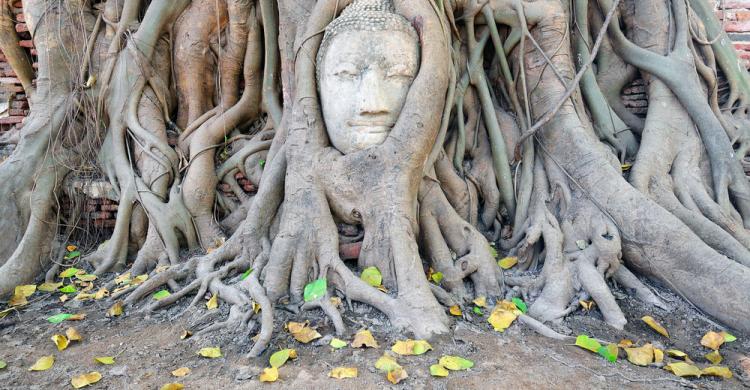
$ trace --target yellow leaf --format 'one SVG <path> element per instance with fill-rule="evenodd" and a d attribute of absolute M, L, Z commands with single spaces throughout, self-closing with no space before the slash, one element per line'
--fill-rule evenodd
<path fill-rule="evenodd" d="M 386 354 L 385 354 L 376 361 L 375 366 L 378 370 L 385 372 L 393 371 L 393 369 L 401 367 L 396 360 L 392 357 Z"/>
<path fill-rule="evenodd" d="M 430 350 L 432 350 L 432 346 L 428 342 L 424 340 L 414 340 L 408 339 L 398 341 L 392 346 L 391 350 L 395 353 L 401 355 L 420 355 L 425 353 Z"/>
<path fill-rule="evenodd" d="M 701 370 L 695 366 L 684 362 L 676 362 L 665 365 L 665 370 L 669 371 L 680 377 L 693 376 L 700 377 L 701 373 Z"/>
<path fill-rule="evenodd" d="M 65 247 L 68 252 L 72 252 L 75 251 L 77 248 L 77 246 L 73 245 L 69 245 Z"/>
<path fill-rule="evenodd" d="M 669 335 L 666 329 L 653 318 L 654 317 L 649 316 L 645 316 L 641 318 L 643 319 L 642 320 L 653 329 L 665 337 L 669 338 Z"/>
<path fill-rule="evenodd" d="M 632 166 L 632 164 L 630 163 L 625 163 L 621 165 L 621 169 L 623 172 L 629 170 Z"/>
<path fill-rule="evenodd" d="M 97 276 L 92 274 L 84 274 L 80 275 L 76 275 L 76 277 L 77 279 L 85 282 L 89 282 L 93 281 L 97 279 Z"/>
<path fill-rule="evenodd" d="M 276 352 L 271 355 L 269 359 L 269 363 L 271 367 L 279 368 L 283 365 L 290 359 L 297 359 L 297 353 L 295 349 L 283 349 Z"/>
<path fill-rule="evenodd" d="M 62 351 L 68 347 L 69 342 L 65 335 L 56 334 L 51 337 L 51 338 L 57 347 L 58 351 Z"/>
<path fill-rule="evenodd" d="M 106 365 L 111 365 L 115 363 L 114 357 L 106 356 L 102 357 L 95 357 L 94 360 L 99 363 Z"/>
<path fill-rule="evenodd" d="M 9 301 L 8 304 L 11 307 L 23 306 L 29 303 L 28 302 L 26 298 L 26 297 L 22 295 L 14 294 Z"/>
<path fill-rule="evenodd" d="M 95 300 L 99 300 L 104 298 L 105 297 L 109 296 L 109 291 L 105 288 L 101 288 L 95 293 L 94 298 Z"/>
<path fill-rule="evenodd" d="M 71 327 L 69 327 L 66 331 L 66 337 L 67 337 L 69 341 L 81 341 L 82 339 L 81 335 L 79 333 L 75 328 Z"/>
<path fill-rule="evenodd" d="M 474 304 L 479 307 L 484 308 L 486 307 L 486 297 L 482 296 L 481 296 L 472 301 Z"/>
<path fill-rule="evenodd" d="M 37 287 L 36 285 L 19 285 L 21 286 L 16 286 L 15 289 L 14 294 L 17 295 L 21 295 L 25 297 L 29 297 L 30 296 L 36 291 Z"/>
<path fill-rule="evenodd" d="M 632 340 L 626 339 L 622 339 L 617 345 L 622 348 L 625 348 L 630 347 L 634 344 Z"/>
<path fill-rule="evenodd" d="M 159 389 L 162 390 L 182 390 L 184 389 L 184 385 L 179 383 L 169 383 L 164 385 Z"/>
<path fill-rule="evenodd" d="M 130 283 L 133 285 L 138 285 L 148 280 L 149 276 L 148 274 L 143 274 L 135 277 Z"/>
<path fill-rule="evenodd" d="M 466 370 L 471 368 L 475 365 L 473 362 L 467 359 L 458 356 L 444 355 L 439 360 L 438 364 L 449 370 L 455 371 L 462 370 Z"/>
<path fill-rule="evenodd" d="M 646 366 L 654 362 L 654 350 L 652 344 L 645 344 L 644 346 L 636 348 L 624 348 L 627 355 L 627 359 L 632 363 L 641 366 Z"/>
<path fill-rule="evenodd" d="M 664 351 L 660 350 L 662 349 L 654 348 L 654 362 L 657 363 L 662 363 L 664 358 Z"/>
<path fill-rule="evenodd" d="M 55 292 L 63 285 L 62 281 L 57 283 L 44 283 L 39 285 L 37 289 L 40 291 L 47 292 Z"/>
<path fill-rule="evenodd" d="M 47 355 L 49 356 L 44 356 L 38 359 L 35 363 L 30 369 L 29 367 L 29 371 L 43 371 L 48 369 L 52 367 L 54 363 L 55 360 L 53 355 Z"/>
<path fill-rule="evenodd" d="M 733 375 L 731 371 L 727 367 L 719 366 L 711 366 L 705 368 L 701 370 L 701 375 L 708 375 L 721 377 L 725 379 L 730 379 Z"/>
<path fill-rule="evenodd" d="M 69 296 L 65 294 L 59 297 L 59 299 L 62 303 L 66 302 L 69 298 Z"/>
<path fill-rule="evenodd" d="M 274 367 L 267 367 L 269 368 L 264 368 L 264 371 L 260 374 L 259 378 L 261 382 L 275 382 L 278 378 L 278 369 Z"/>
<path fill-rule="evenodd" d="M 222 357 L 222 353 L 221 352 L 220 347 L 204 347 L 199 350 L 198 353 L 200 356 L 208 358 L 217 358 Z"/>
<path fill-rule="evenodd" d="M 336 367 L 331 370 L 328 376 L 334 378 L 339 379 L 352 378 L 356 378 L 358 375 L 358 369 L 355 367 Z"/>
<path fill-rule="evenodd" d="M 357 348 L 362 347 L 366 347 L 379 348 L 378 344 L 369 330 L 362 330 L 357 332 L 351 344 L 352 347 Z"/>
<path fill-rule="evenodd" d="M 254 302 L 252 302 L 252 309 L 255 314 L 259 313 L 261 311 L 261 307 L 258 303 Z"/>
<path fill-rule="evenodd" d="M 72 378 L 71 383 L 75 389 L 84 387 L 95 383 L 101 380 L 102 377 L 100 373 L 95 371 Z"/>
<path fill-rule="evenodd" d="M 682 351 L 673 349 L 671 349 L 666 351 L 667 354 L 672 357 L 679 358 L 683 359 L 688 358 L 688 355 Z"/>
<path fill-rule="evenodd" d="M 208 310 L 212 310 L 218 308 L 218 296 L 217 294 L 213 294 L 206 304 L 206 306 Z"/>
<path fill-rule="evenodd" d="M 714 350 L 718 350 L 725 340 L 724 336 L 722 334 L 712 331 L 710 331 L 705 334 L 701 340 L 701 345 L 710 348 Z"/>
<path fill-rule="evenodd" d="M 189 368 L 185 367 L 181 367 L 172 371 L 171 374 L 176 377 L 183 377 L 189 374 L 190 374 L 191 370 Z"/>
<path fill-rule="evenodd" d="M 106 315 L 109 317 L 115 317 L 119 316 L 123 314 L 123 303 L 122 301 L 118 301 L 112 306 L 111 306 Z"/>
<path fill-rule="evenodd" d="M 517 309 L 507 310 L 508 305 L 498 304 L 493 310 L 488 318 L 488 322 L 492 325 L 495 331 L 503 332 L 510 326 L 520 313 Z M 512 307 L 515 308 L 515 305 Z"/>
<path fill-rule="evenodd" d="M 322 337 L 320 333 L 313 329 L 306 323 L 290 322 L 286 325 L 288 330 L 293 336 L 296 340 L 302 343 L 308 343 L 318 338 Z"/>
<path fill-rule="evenodd" d="M 595 302 L 592 300 L 584 301 L 586 300 L 579 300 L 579 302 L 584 310 L 585 311 L 590 311 L 593 307 Z"/>
<path fill-rule="evenodd" d="M 510 257 L 506 257 L 498 261 L 498 264 L 501 268 L 506 270 L 511 268 L 517 264 L 518 262 L 518 258 L 514 256 Z"/>
<path fill-rule="evenodd" d="M 446 377 L 449 375 L 449 371 L 444 367 L 438 364 L 434 364 L 430 366 L 430 372 L 432 376 L 439 377 Z"/>
<path fill-rule="evenodd" d="M 119 275 L 114 279 L 115 283 L 120 284 L 125 284 L 130 282 L 131 274 L 132 273 L 128 272 L 127 273 Z"/>
<path fill-rule="evenodd" d="M 450 315 L 451 314 L 455 316 L 462 316 L 462 312 L 459 306 L 457 305 L 454 305 L 449 308 Z"/>
<path fill-rule="evenodd" d="M 397 367 L 392 370 L 388 371 L 387 376 L 388 381 L 389 381 L 394 384 L 397 384 L 408 377 L 408 375 L 406 371 L 401 367 Z"/>
<path fill-rule="evenodd" d="M 716 350 L 713 351 L 705 355 L 705 358 L 713 364 L 719 364 L 723 359 L 723 358 L 720 353 Z"/>

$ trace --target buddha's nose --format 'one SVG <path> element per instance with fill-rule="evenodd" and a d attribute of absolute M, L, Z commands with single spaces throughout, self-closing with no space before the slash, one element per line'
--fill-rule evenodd
<path fill-rule="evenodd" d="M 387 84 L 383 82 L 383 75 L 374 70 L 369 70 L 364 73 L 358 94 L 359 106 L 359 115 L 380 115 L 389 113 Z"/>

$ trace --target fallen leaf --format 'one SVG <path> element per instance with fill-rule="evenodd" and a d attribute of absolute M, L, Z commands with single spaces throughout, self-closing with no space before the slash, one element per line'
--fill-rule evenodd
<path fill-rule="evenodd" d="M 59 313 L 61 314 L 54 315 L 48 318 L 47 319 L 48 322 L 55 324 L 60 323 L 72 317 L 72 314 L 64 313 Z"/>
<path fill-rule="evenodd" d="M 356 367 L 336 367 L 331 370 L 327 376 L 338 379 L 352 378 L 356 378 L 358 375 L 358 371 Z"/>
<path fill-rule="evenodd" d="M 71 316 L 67 318 L 67 320 L 74 321 L 80 321 L 84 319 L 85 319 L 86 315 L 85 313 L 79 313 L 77 314 L 71 315 Z"/>
<path fill-rule="evenodd" d="M 188 375 L 192 371 L 187 367 L 179 367 L 181 368 L 176 369 L 171 372 L 172 375 L 176 377 L 183 377 Z"/>
<path fill-rule="evenodd" d="M 63 284 L 62 282 L 58 282 L 54 283 L 44 283 L 39 285 L 37 289 L 40 291 L 45 292 L 54 292 L 58 290 Z"/>
<path fill-rule="evenodd" d="M 476 306 L 483 308 L 485 308 L 487 304 L 486 303 L 486 297 L 482 296 L 478 297 L 472 301 Z"/>
<path fill-rule="evenodd" d="M 77 389 L 96 383 L 101 380 L 102 376 L 99 372 L 94 371 L 89 373 L 80 375 L 76 377 L 72 378 L 71 383 L 73 387 Z"/>
<path fill-rule="evenodd" d="M 8 303 L 9 307 L 15 307 L 27 305 L 28 303 L 27 298 L 22 295 L 14 294 L 10 299 Z"/>
<path fill-rule="evenodd" d="M 207 301 L 206 306 L 208 310 L 213 310 L 218 308 L 218 296 L 217 294 L 213 294 L 209 300 Z"/>
<path fill-rule="evenodd" d="M 188 330 L 183 330 L 183 331 L 180 336 L 180 339 L 184 339 L 183 340 L 192 336 L 192 332 Z"/>
<path fill-rule="evenodd" d="M 630 347 L 634 344 L 632 340 L 627 339 L 623 339 L 618 343 L 618 347 L 625 348 Z"/>
<path fill-rule="evenodd" d="M 710 362 L 715 365 L 720 363 L 723 359 L 723 358 L 717 349 L 705 355 L 705 358 Z"/>
<path fill-rule="evenodd" d="M 65 286 L 60 288 L 59 291 L 66 294 L 75 293 L 77 290 L 75 286 L 71 284 Z"/>
<path fill-rule="evenodd" d="M 100 288 L 94 295 L 94 299 L 97 300 L 99 300 L 109 296 L 110 293 L 109 292 L 106 288 Z"/>
<path fill-rule="evenodd" d="M 679 350 L 671 349 L 666 351 L 666 353 L 670 356 L 675 358 L 679 358 L 684 360 L 687 362 L 692 363 L 692 362 L 687 354 Z"/>
<path fill-rule="evenodd" d="M 66 245 L 66 250 L 69 252 L 75 251 L 77 248 L 77 246 L 73 245 L 68 245 L 67 247 Z"/>
<path fill-rule="evenodd" d="M 117 276 L 114 280 L 118 285 L 121 284 L 125 284 L 130 282 L 131 274 L 132 273 L 128 272 Z"/>
<path fill-rule="evenodd" d="M 439 360 L 439 364 L 449 370 L 455 371 L 460 370 L 466 370 L 471 368 L 475 365 L 473 362 L 467 359 L 461 357 L 448 355 L 443 355 Z"/>
<path fill-rule="evenodd" d="M 593 307 L 595 303 L 593 300 L 587 300 L 589 301 L 583 300 L 579 300 L 579 303 L 582 307 L 584 311 L 590 311 Z"/>
<path fill-rule="evenodd" d="M 121 301 L 117 301 L 116 303 L 109 308 L 106 314 L 107 317 L 115 317 L 119 316 L 123 314 L 123 302 Z"/>
<path fill-rule="evenodd" d="M 168 265 L 162 265 L 155 268 L 154 272 L 158 274 L 159 273 L 161 273 L 169 269 L 171 267 Z"/>
<path fill-rule="evenodd" d="M 7 367 L 7 363 L 5 361 L 1 360 L 0 361 L 0 369 L 3 369 Z"/>
<path fill-rule="evenodd" d="M 724 336 L 721 334 L 713 331 L 709 331 L 702 338 L 700 343 L 704 346 L 710 348 L 714 350 L 718 350 L 725 340 Z"/>
<path fill-rule="evenodd" d="M 107 365 L 111 365 L 115 363 L 114 357 L 106 356 L 102 357 L 95 357 L 94 360 L 99 363 L 102 364 Z"/>
<path fill-rule="evenodd" d="M 351 344 L 352 347 L 357 348 L 362 347 L 366 347 L 379 348 L 378 344 L 369 330 L 362 330 L 357 332 Z"/>
<path fill-rule="evenodd" d="M 184 389 L 184 385 L 179 383 L 167 383 L 160 388 L 160 390 L 182 390 Z"/>
<path fill-rule="evenodd" d="M 521 313 L 512 302 L 503 301 L 508 303 L 506 304 L 502 302 L 497 304 L 488 318 L 488 322 L 492 325 L 495 331 L 504 332 L 504 330 L 508 328 L 518 316 Z M 509 311 L 508 304 L 513 307 Z"/>
<path fill-rule="evenodd" d="M 163 299 L 171 295 L 172 294 L 168 291 L 163 289 L 153 294 L 153 299 L 158 301 L 159 300 Z"/>
<path fill-rule="evenodd" d="M 684 362 L 676 362 L 665 365 L 665 370 L 669 371 L 680 377 L 691 376 L 700 377 L 701 371 L 698 367 Z"/>
<path fill-rule="evenodd" d="M 278 369 L 274 367 L 270 367 L 268 368 L 264 368 L 263 372 L 260 374 L 259 378 L 261 382 L 275 382 L 278 378 Z"/>
<path fill-rule="evenodd" d="M 394 353 L 407 356 L 412 355 L 420 355 L 425 353 L 428 351 L 433 349 L 431 345 L 425 340 L 414 340 L 408 339 L 398 341 L 393 345 L 391 349 Z"/>
<path fill-rule="evenodd" d="M 49 356 L 44 356 L 38 359 L 29 369 L 29 371 L 43 371 L 48 369 L 52 367 L 55 361 L 54 355 L 47 355 Z"/>
<path fill-rule="evenodd" d="M 483 316 L 484 314 L 481 308 L 477 306 L 474 306 L 472 309 L 473 313 L 480 316 Z"/>
<path fill-rule="evenodd" d="M 602 346 L 598 349 L 597 353 L 608 361 L 613 363 L 617 361 L 619 350 L 616 344 L 609 344 L 606 346 Z"/>
<path fill-rule="evenodd" d="M 649 316 L 645 316 L 641 318 L 644 322 L 657 332 L 665 337 L 669 338 L 669 335 L 666 329 L 653 318 L 654 317 Z"/>
<path fill-rule="evenodd" d="M 252 309 L 255 314 L 259 313 L 261 310 L 261 305 L 255 302 L 252 302 Z"/>
<path fill-rule="evenodd" d="M 364 269 L 359 277 L 369 285 L 373 287 L 379 287 L 382 283 L 382 275 L 377 267 L 372 266 Z"/>
<path fill-rule="evenodd" d="M 280 367 L 285 364 L 287 360 L 292 359 L 297 359 L 297 353 L 295 349 L 283 349 L 276 352 L 270 356 L 269 360 L 270 366 L 276 368 Z"/>
<path fill-rule="evenodd" d="M 434 283 L 439 285 L 444 278 L 444 274 L 443 273 L 438 271 L 439 272 L 435 272 L 430 275 L 430 278 Z"/>
<path fill-rule="evenodd" d="M 396 368 L 401 367 L 396 360 L 392 357 L 386 354 L 384 354 L 376 361 L 375 366 L 378 370 L 385 372 L 389 372 Z"/>
<path fill-rule="evenodd" d="M 510 257 L 506 257 L 498 261 L 498 265 L 503 269 L 506 270 L 511 268 L 517 264 L 518 262 L 518 258 L 514 256 Z"/>
<path fill-rule="evenodd" d="M 704 375 L 716 376 L 721 377 L 725 379 L 731 379 L 733 375 L 729 368 L 721 366 L 710 366 L 701 370 L 701 374 Z"/>
<path fill-rule="evenodd" d="M 65 302 L 69 299 L 69 296 L 67 295 L 61 295 L 59 298 L 60 302 L 64 303 Z"/>
<path fill-rule="evenodd" d="M 307 323 L 289 322 L 287 325 L 288 330 L 293 336 L 296 340 L 302 343 L 306 344 L 318 338 L 322 337 L 320 333 L 310 327 Z"/>
<path fill-rule="evenodd" d="M 654 362 L 654 350 L 652 344 L 648 343 L 641 347 L 635 348 L 624 348 L 627 355 L 627 359 L 632 363 L 641 366 L 646 366 Z"/>
<path fill-rule="evenodd" d="M 221 352 L 220 347 L 204 347 L 199 350 L 198 353 L 200 356 L 208 358 L 217 358 L 222 357 L 222 353 Z"/>
<path fill-rule="evenodd" d="M 329 345 L 335 349 L 339 349 L 344 348 L 347 344 L 345 341 L 334 337 L 330 342 Z"/>
<path fill-rule="evenodd" d="M 76 268 L 72 267 L 70 268 L 69 268 L 60 273 L 59 276 L 61 278 L 70 278 L 76 275 L 80 270 Z"/>
<path fill-rule="evenodd" d="M 37 290 L 37 286 L 32 284 L 33 285 L 24 285 L 16 286 L 14 292 L 15 295 L 21 295 L 24 297 L 28 297 L 32 295 Z"/>
<path fill-rule="evenodd" d="M 519 310 L 523 313 L 527 313 L 528 308 L 525 302 L 521 299 L 517 297 L 515 297 L 511 300 L 518 310 Z"/>
<path fill-rule="evenodd" d="M 488 246 L 488 249 L 490 253 L 493 258 L 497 258 L 498 257 L 498 253 L 494 245 L 495 245 L 494 243 L 490 242 Z"/>
<path fill-rule="evenodd" d="M 147 274 L 143 274 L 137 276 L 130 281 L 130 284 L 135 285 L 133 286 L 138 285 L 143 283 L 149 279 L 149 275 Z"/>
<path fill-rule="evenodd" d="M 456 316 L 462 316 L 462 312 L 459 306 L 458 305 L 454 305 L 449 308 L 449 310 L 450 314 Z"/>
<path fill-rule="evenodd" d="M 630 163 L 625 163 L 621 165 L 621 169 L 623 172 L 629 170 L 631 167 L 632 169 L 632 164 Z"/>
<path fill-rule="evenodd" d="M 397 384 L 408 377 L 408 375 L 406 371 L 401 367 L 397 367 L 392 370 L 388 371 L 387 376 L 388 381 L 394 384 Z"/>
<path fill-rule="evenodd" d="M 657 363 L 662 363 L 664 359 L 664 351 L 660 349 L 656 348 L 653 349 L 654 353 L 654 362 Z"/>
<path fill-rule="evenodd" d="M 724 337 L 724 341 L 727 342 L 733 342 L 737 340 L 737 338 L 731 334 L 725 331 L 721 331 L 723 332 L 718 332 Z"/>
<path fill-rule="evenodd" d="M 449 375 L 449 371 L 444 367 L 438 364 L 434 364 L 430 366 L 430 373 L 432 376 L 439 377 L 446 377 Z"/>
<path fill-rule="evenodd" d="M 65 260 L 69 260 L 77 258 L 81 255 L 80 251 L 74 250 L 65 255 L 64 258 Z"/>
<path fill-rule="evenodd" d="M 89 282 L 93 281 L 97 279 L 97 276 L 92 274 L 78 274 L 80 275 L 76 275 L 76 277 L 77 279 L 82 281 Z"/>
<path fill-rule="evenodd" d="M 598 341 L 593 339 L 586 335 L 578 335 L 576 339 L 575 345 L 595 353 L 597 353 L 602 346 Z"/>
<path fill-rule="evenodd" d="M 52 340 L 55 344 L 58 350 L 58 351 L 62 351 L 66 349 L 68 347 L 69 341 L 66 336 L 60 334 L 56 334 L 51 337 Z"/>
<path fill-rule="evenodd" d="M 249 268 L 242 274 L 240 280 L 244 280 L 243 281 L 252 273 L 253 269 L 254 268 Z"/>
<path fill-rule="evenodd" d="M 313 301 L 322 297 L 325 296 L 327 289 L 327 282 L 325 278 L 321 278 L 314 281 L 306 285 L 304 289 L 304 301 L 307 302 Z"/>
<path fill-rule="evenodd" d="M 577 247 L 581 250 L 583 250 L 587 248 L 588 247 L 588 243 L 584 240 L 578 240 L 576 241 L 575 242 Z"/>

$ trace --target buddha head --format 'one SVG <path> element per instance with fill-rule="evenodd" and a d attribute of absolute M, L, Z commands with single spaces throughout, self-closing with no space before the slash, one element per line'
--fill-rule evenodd
<path fill-rule="evenodd" d="M 317 63 L 317 78 L 323 116 L 331 144 L 344 154 L 366 149 L 384 142 L 398 118 L 413 80 L 417 75 L 419 64 L 419 39 L 413 26 L 402 16 L 396 13 L 390 0 L 355 0 L 326 29 L 318 54 Z"/>

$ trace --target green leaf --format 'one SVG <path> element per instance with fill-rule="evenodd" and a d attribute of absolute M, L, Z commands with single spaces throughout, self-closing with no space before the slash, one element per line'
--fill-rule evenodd
<path fill-rule="evenodd" d="M 519 298 L 515 297 L 511 299 L 513 300 L 512 301 L 518 309 L 519 310 L 523 313 L 526 313 L 527 311 L 527 306 L 523 300 Z"/>
<path fill-rule="evenodd" d="M 0 369 L 3 369 L 7 367 L 7 363 L 5 361 L 1 360 L 0 361 Z"/>
<path fill-rule="evenodd" d="M 80 251 L 76 250 L 71 252 L 64 256 L 64 259 L 69 260 L 74 259 L 80 256 Z"/>
<path fill-rule="evenodd" d="M 483 312 L 481 308 L 476 306 L 473 307 L 473 312 L 478 315 L 482 316 L 483 314 Z"/>
<path fill-rule="evenodd" d="M 253 269 L 252 267 L 251 267 L 244 272 L 241 277 L 241 280 L 244 280 L 252 273 Z"/>
<path fill-rule="evenodd" d="M 70 268 L 69 268 L 60 273 L 59 277 L 62 278 L 68 278 L 72 277 L 78 273 L 79 271 L 79 269 L 72 267 Z"/>
<path fill-rule="evenodd" d="M 430 373 L 432 376 L 439 377 L 446 377 L 449 375 L 449 371 L 444 367 L 438 364 L 434 364 L 430 366 Z"/>
<path fill-rule="evenodd" d="M 259 164 L 261 167 L 265 167 L 264 166 L 266 162 L 266 160 L 265 159 L 261 159 L 259 162 Z"/>
<path fill-rule="evenodd" d="M 65 286 L 60 288 L 59 291 L 63 293 L 69 294 L 70 293 L 75 293 L 77 290 L 75 286 L 71 284 Z"/>
<path fill-rule="evenodd" d="M 47 319 L 48 322 L 55 324 L 60 323 L 66 320 L 71 317 L 72 317 L 72 314 L 66 313 L 62 313 L 55 315 L 48 318 Z"/>
<path fill-rule="evenodd" d="M 382 283 L 382 275 L 380 271 L 379 271 L 377 267 L 371 266 L 373 267 L 368 267 L 363 270 L 360 276 L 360 278 L 364 281 L 369 285 L 373 287 L 379 287 Z"/>
<path fill-rule="evenodd" d="M 306 285 L 304 289 L 304 301 L 307 302 L 313 301 L 325 296 L 327 288 L 327 282 L 325 278 L 321 278 L 314 281 Z"/>
<path fill-rule="evenodd" d="M 724 341 L 727 342 L 733 342 L 737 340 L 737 338 L 733 335 L 725 331 L 723 331 L 719 333 L 724 337 Z"/>
<path fill-rule="evenodd" d="M 474 363 L 467 359 L 460 357 L 456 356 L 444 355 L 439 360 L 439 365 L 440 365 L 449 370 L 454 370 L 452 371 L 461 370 L 465 370 L 473 367 Z"/>
<path fill-rule="evenodd" d="M 277 368 L 282 366 L 290 358 L 294 359 L 297 355 L 296 350 L 292 349 L 283 349 L 272 354 L 269 360 L 271 367 Z"/>
<path fill-rule="evenodd" d="M 613 344 L 609 344 L 606 346 L 602 346 L 598 349 L 597 353 L 612 363 L 616 362 L 618 355 L 618 349 L 617 345 Z"/>
<path fill-rule="evenodd" d="M 498 257 L 498 253 L 496 249 L 492 243 L 490 243 L 489 247 L 489 251 L 492 256 L 492 257 L 496 259 Z"/>
<path fill-rule="evenodd" d="M 600 343 L 586 335 L 579 335 L 576 339 L 575 345 L 588 350 L 595 353 L 598 353 L 600 348 L 602 347 Z"/>
<path fill-rule="evenodd" d="M 169 291 L 165 290 L 161 290 L 153 294 L 153 299 L 158 301 L 159 300 L 163 299 L 171 295 L 171 294 Z"/>
<path fill-rule="evenodd" d="M 432 281 L 436 284 L 441 284 L 439 283 L 443 280 L 444 276 L 442 272 L 436 272 L 431 275 L 431 277 Z"/>
<path fill-rule="evenodd" d="M 329 345 L 335 349 L 340 349 L 346 347 L 347 343 L 346 342 L 342 340 L 337 338 L 333 338 L 330 343 Z"/>

